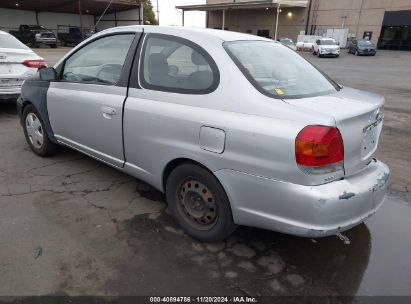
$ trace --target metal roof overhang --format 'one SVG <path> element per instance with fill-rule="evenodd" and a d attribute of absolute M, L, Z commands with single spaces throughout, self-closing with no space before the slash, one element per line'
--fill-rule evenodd
<path fill-rule="evenodd" d="M 280 4 L 280 7 L 300 7 L 304 8 L 308 6 L 308 0 L 277 0 L 245 1 L 237 0 L 236 2 L 230 3 L 208 4 L 198 5 L 194 5 L 176 6 L 176 8 L 186 11 L 210 11 L 219 10 L 242 9 L 260 9 L 278 7 Z"/>
<path fill-rule="evenodd" d="M 111 1 L 109 0 L 39 0 L 35 1 L 31 0 L 0 0 L 0 8 L 16 9 L 21 10 L 27 10 L 41 12 L 47 12 L 68 13 L 79 14 L 79 1 L 82 12 L 92 15 L 100 15 Z M 139 0 L 113 0 L 111 4 L 107 10 L 106 14 L 127 10 L 138 7 L 140 2 Z"/>

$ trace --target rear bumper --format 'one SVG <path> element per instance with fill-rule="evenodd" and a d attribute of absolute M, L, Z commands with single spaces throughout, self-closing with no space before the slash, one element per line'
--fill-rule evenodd
<path fill-rule="evenodd" d="M 304 237 L 321 237 L 335 234 L 353 227 L 361 223 L 376 212 L 383 203 L 390 173 L 388 167 L 381 162 L 375 160 L 359 173 L 344 179 L 317 186 L 307 186 L 283 182 L 230 170 L 220 170 L 215 173 L 225 188 L 231 203 L 234 221 L 237 224 L 267 229 Z"/>
<path fill-rule="evenodd" d="M 0 91 L 0 102 L 2 101 L 9 100 L 13 100 L 17 99 L 20 95 L 21 91 L 21 87 L 17 87 L 8 89 L 1 88 Z"/>

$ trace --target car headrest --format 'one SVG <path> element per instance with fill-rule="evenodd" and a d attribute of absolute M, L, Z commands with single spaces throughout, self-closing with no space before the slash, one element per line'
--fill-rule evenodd
<path fill-rule="evenodd" d="M 153 53 L 155 54 L 151 54 L 149 58 L 148 69 L 149 74 L 154 75 L 164 74 L 168 74 L 169 70 L 169 66 L 165 56 L 163 54 L 159 53 Z"/>
<path fill-rule="evenodd" d="M 208 65 L 207 61 L 204 58 L 204 57 L 197 52 L 193 50 L 191 56 L 191 60 L 193 63 L 194 64 L 198 66 L 204 65 Z"/>

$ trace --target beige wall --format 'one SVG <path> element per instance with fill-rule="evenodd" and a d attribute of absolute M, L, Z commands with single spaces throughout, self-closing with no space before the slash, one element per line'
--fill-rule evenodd
<path fill-rule="evenodd" d="M 270 36 L 274 37 L 276 17 L 276 9 L 271 9 L 267 10 L 263 9 L 255 10 L 227 10 L 226 12 L 225 27 L 232 31 L 247 32 L 247 30 L 251 30 L 253 34 L 257 34 L 257 30 L 270 30 Z M 296 40 L 297 36 L 301 30 L 305 30 L 306 14 L 306 9 L 302 8 L 291 8 L 289 9 L 285 8 L 280 15 L 277 38 L 286 37 Z M 208 27 L 213 28 L 222 28 L 222 11 L 213 11 L 209 13 Z M 292 13 L 291 17 L 288 16 L 288 12 Z"/>
<path fill-rule="evenodd" d="M 316 29 L 341 28 L 343 21 L 343 16 L 346 16 L 344 27 L 349 29 L 349 32 L 353 34 L 358 38 L 362 38 L 364 31 L 373 31 L 372 42 L 377 43 L 380 33 L 385 11 L 407 10 L 411 10 L 411 0 L 312 0 L 312 9 L 310 17 L 310 29 L 312 23 Z"/>
<path fill-rule="evenodd" d="M 349 29 L 349 33 L 354 34 L 357 38 L 362 38 L 364 31 L 373 31 L 372 42 L 377 43 L 380 33 L 385 11 L 407 10 L 411 10 L 411 0 L 312 0 L 308 34 L 312 24 L 316 29 L 323 30 L 331 28 L 341 28 L 344 20 L 344 27 Z M 276 14 L 275 9 L 267 10 L 226 10 L 226 26 L 230 30 L 244 32 L 251 29 L 253 34 L 256 34 L 258 29 L 268 29 L 270 32 L 270 36 L 274 37 L 275 22 Z M 300 31 L 305 29 L 308 8 L 293 8 L 289 9 L 285 8 L 280 16 L 279 23 L 278 37 L 288 37 L 295 40 Z M 222 15 L 221 11 L 209 11 L 208 27 L 213 28 L 221 28 L 222 24 Z M 226 3 L 233 3 L 233 0 L 207 0 L 207 4 Z M 287 12 L 290 11 L 293 13 L 293 17 L 288 19 Z"/>

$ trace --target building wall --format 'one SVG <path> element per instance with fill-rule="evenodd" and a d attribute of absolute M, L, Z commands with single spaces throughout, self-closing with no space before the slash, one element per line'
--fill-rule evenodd
<path fill-rule="evenodd" d="M 0 29 L 6 31 L 13 30 L 17 30 L 21 24 L 29 24 L 27 25 L 37 24 L 36 15 L 34 11 L 0 8 Z M 43 25 L 50 30 L 57 32 L 58 25 L 75 26 L 80 26 L 80 18 L 78 14 L 57 13 L 47 12 L 39 12 L 38 15 L 39 25 Z M 117 26 L 134 25 L 139 23 L 139 8 L 116 13 L 117 17 Z M 83 27 L 90 29 L 94 27 L 94 15 L 82 15 Z M 96 29 L 99 31 L 115 26 L 115 21 L 101 21 Z M 102 20 L 114 20 L 114 14 L 110 14 L 103 16 Z M 122 20 L 131 20 L 129 21 L 120 21 Z M 98 20 L 99 15 L 96 19 Z"/>
<path fill-rule="evenodd" d="M 276 9 L 270 8 L 271 9 L 245 10 L 226 10 L 225 27 L 229 30 L 241 32 L 246 32 L 251 29 L 251 33 L 256 35 L 258 30 L 269 30 L 269 35 L 274 38 L 275 34 L 276 14 Z M 300 31 L 305 30 L 306 15 L 307 15 L 305 8 L 284 8 L 280 14 L 277 38 L 286 37 L 293 39 L 295 41 Z M 222 28 L 222 11 L 213 11 L 209 13 L 208 22 L 208 28 Z M 289 12 L 291 12 L 292 16 L 288 16 Z"/>
<path fill-rule="evenodd" d="M 21 10 L 7 9 L 0 8 L 0 29 L 5 31 L 12 30 L 17 30 L 21 24 L 37 24 L 36 15 L 34 11 Z M 50 30 L 57 32 L 57 25 L 63 25 L 80 26 L 80 19 L 78 14 L 74 14 L 43 12 L 38 13 L 39 24 L 44 26 Z M 83 15 L 83 28 L 90 28 L 94 26 L 94 17 L 91 15 Z"/>
<path fill-rule="evenodd" d="M 411 10 L 411 0 L 311 0 L 311 9 L 308 30 L 308 34 L 314 34 L 314 30 L 327 32 L 325 31 L 330 28 L 347 28 L 352 37 L 362 38 L 365 31 L 372 31 L 372 42 L 377 43 L 380 33 L 385 11 Z M 274 37 L 276 12 L 274 8 L 267 10 L 227 10 L 225 27 L 230 30 L 244 32 L 251 30 L 253 34 L 257 34 L 257 29 L 268 29 L 270 32 L 270 36 Z M 306 30 L 306 20 L 308 13 L 308 8 L 285 8 L 280 15 L 278 33 L 277 37 L 288 37 L 295 40 L 300 31 Z M 210 11 L 208 18 L 208 27 L 213 28 L 221 28 L 222 24 L 222 11 Z M 226 3 L 233 3 L 233 0 L 207 0 L 207 4 Z M 293 12 L 293 17 L 288 19 L 287 12 L 289 11 Z"/>
<path fill-rule="evenodd" d="M 137 9 L 133 9 L 121 12 L 116 13 L 117 23 L 117 26 L 120 26 L 134 25 L 141 24 L 139 23 L 140 15 L 140 8 L 135 8 Z M 114 27 L 116 26 L 116 25 L 115 21 L 102 21 L 98 24 L 97 29 L 100 31 L 107 28 Z M 102 20 L 114 20 L 115 18 L 114 12 L 113 14 L 109 14 L 103 17 Z M 128 21 L 121 21 L 123 20 L 130 20 Z"/>
<path fill-rule="evenodd" d="M 310 17 L 310 29 L 325 30 L 328 28 L 341 28 L 344 21 L 344 27 L 349 29 L 349 33 L 358 38 L 362 38 L 364 31 L 373 31 L 372 42 L 377 43 L 380 33 L 385 11 L 411 10 L 411 0 L 312 0 L 312 9 Z"/>

